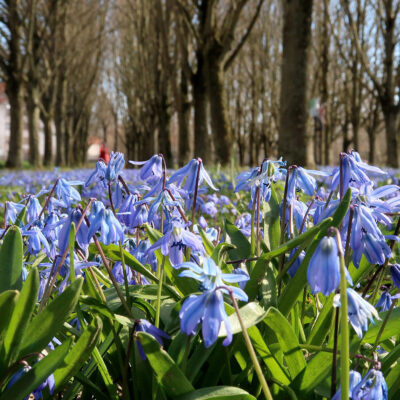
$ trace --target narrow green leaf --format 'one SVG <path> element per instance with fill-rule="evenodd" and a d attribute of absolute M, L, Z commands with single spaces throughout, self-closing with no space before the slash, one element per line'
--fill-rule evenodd
<path fill-rule="evenodd" d="M 1 400 L 8 400 L 23 399 L 31 393 L 52 373 L 60 366 L 65 364 L 65 358 L 68 352 L 71 343 L 71 339 L 68 339 L 61 345 L 57 347 L 41 360 L 34 365 L 31 370 L 21 377 L 16 384 L 15 384 L 1 396 Z"/>
<path fill-rule="evenodd" d="M 307 340 L 307 344 L 316 345 L 322 345 L 329 331 L 331 323 L 333 312 L 333 293 L 326 300 L 322 310 L 318 317 L 316 322 Z"/>
<path fill-rule="evenodd" d="M 222 386 L 212 387 L 199 389 L 192 392 L 183 396 L 179 396 L 176 400 L 256 400 L 256 398 L 245 391 L 241 389 L 236 387 Z"/>
<path fill-rule="evenodd" d="M 215 248 L 215 247 L 209 239 L 203 229 L 199 226 L 198 227 L 199 233 L 201 237 L 204 247 L 208 256 L 211 256 Z"/>
<path fill-rule="evenodd" d="M 246 328 L 250 328 L 250 327 L 255 325 L 262 321 L 267 316 L 267 312 L 259 304 L 255 302 L 251 302 L 239 309 L 240 315 Z M 234 313 L 229 316 L 229 320 L 231 325 L 232 333 L 235 334 L 242 331 L 241 326 L 236 313 Z M 225 324 L 222 324 L 218 337 L 225 337 L 227 334 Z"/>
<path fill-rule="evenodd" d="M 83 282 L 83 278 L 79 278 L 72 283 L 64 292 L 47 305 L 45 309 L 32 319 L 32 321 L 27 328 L 23 338 L 20 353 L 19 351 L 20 356 L 34 352 L 40 352 L 43 348 L 47 346 L 50 341 L 62 327 L 64 322 L 72 311 L 75 309 L 79 297 Z"/>
<path fill-rule="evenodd" d="M 18 227 L 12 225 L 9 229 L 4 238 L 0 251 L 0 293 L 1 293 L 7 290 L 21 290 L 22 286 L 22 276 L 23 254 L 23 243 L 21 233 Z"/>
<path fill-rule="evenodd" d="M 25 331 L 29 323 L 35 306 L 39 288 L 39 274 L 37 269 L 33 268 L 29 274 L 24 284 L 19 296 L 13 312 L 10 321 L 4 340 L 0 358 L 4 362 L 3 367 L 4 368 L 16 361 Z M 4 372 L 3 368 L 0 372 Z"/>
<path fill-rule="evenodd" d="M 102 321 L 97 317 L 94 324 L 87 326 L 82 334 L 76 343 L 69 352 L 65 358 L 65 365 L 57 369 L 54 374 L 56 385 L 56 391 L 62 387 L 67 382 L 69 378 L 77 373 L 83 364 L 90 356 L 99 338 L 102 328 Z"/>
<path fill-rule="evenodd" d="M 221 263 L 223 260 L 227 252 L 228 254 L 230 250 L 237 248 L 233 245 L 229 243 L 224 242 L 219 244 L 218 245 L 214 250 L 211 256 L 211 258 L 215 261 L 217 265 L 221 265 Z"/>
<path fill-rule="evenodd" d="M 280 203 L 277 196 L 276 192 L 273 186 L 271 186 L 271 197 L 269 202 L 263 202 L 264 224 L 264 240 L 269 250 L 273 250 L 279 247 L 280 243 L 281 230 L 280 221 Z"/>
<path fill-rule="evenodd" d="M 139 340 L 149 361 L 152 368 L 156 375 L 158 381 L 165 389 L 168 395 L 173 398 L 194 391 L 194 389 L 192 385 L 180 369 L 166 351 L 163 350 L 157 340 L 152 336 L 143 332 L 139 332 L 137 335 L 137 340 Z"/>
<path fill-rule="evenodd" d="M 11 316 L 16 304 L 20 292 L 13 290 L 8 290 L 0 294 L 0 316 L 1 314 L 0 323 L 0 342 L 7 328 L 10 324 L 10 320 Z"/>
<path fill-rule="evenodd" d="M 306 366 L 306 364 L 303 353 L 299 347 L 299 342 L 292 327 L 286 318 L 276 309 L 271 307 L 268 311 L 267 315 L 264 321 L 270 328 L 274 330 L 288 365 L 288 369 L 293 380 Z"/>
<path fill-rule="evenodd" d="M 225 220 L 225 230 L 229 236 L 232 244 L 236 246 L 236 249 L 229 250 L 229 256 L 231 260 L 242 259 L 250 257 L 251 253 L 251 247 L 249 242 L 244 234 L 233 224 L 227 220 Z"/>
<path fill-rule="evenodd" d="M 379 343 L 380 343 L 391 337 L 399 334 L 400 330 L 400 308 L 396 308 L 392 310 L 392 311 L 381 335 Z M 374 325 L 370 325 L 368 330 L 362 340 L 363 343 L 367 343 L 374 344 L 377 336 L 388 311 L 379 313 L 381 321 L 376 321 Z"/>

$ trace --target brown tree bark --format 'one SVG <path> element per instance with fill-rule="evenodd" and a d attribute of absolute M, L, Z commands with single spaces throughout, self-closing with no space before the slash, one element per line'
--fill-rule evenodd
<path fill-rule="evenodd" d="M 41 164 L 40 160 L 39 145 L 40 112 L 39 103 L 39 88 L 33 81 L 32 85 L 28 86 L 27 106 L 28 118 L 29 140 L 29 161 L 32 166 L 37 167 Z"/>
<path fill-rule="evenodd" d="M 312 168 L 315 164 L 312 140 L 310 136 L 308 122 L 309 118 L 308 107 L 308 61 L 311 36 L 312 0 L 284 0 L 283 54 L 282 61 L 280 127 L 279 152 L 290 164 L 294 163 Z"/>

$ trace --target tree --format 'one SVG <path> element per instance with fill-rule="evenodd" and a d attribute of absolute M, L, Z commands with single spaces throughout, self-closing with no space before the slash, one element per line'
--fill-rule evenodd
<path fill-rule="evenodd" d="M 309 118 L 308 107 L 308 97 L 309 51 L 311 40 L 312 0 L 284 0 L 283 4 L 284 16 L 282 65 L 281 86 L 280 119 L 279 151 L 289 162 L 313 167 L 314 163 L 314 156 L 312 139 L 309 132 L 308 122 Z"/>

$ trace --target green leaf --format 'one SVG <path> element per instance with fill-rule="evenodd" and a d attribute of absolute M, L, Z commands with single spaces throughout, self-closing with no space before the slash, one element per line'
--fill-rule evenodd
<path fill-rule="evenodd" d="M 14 290 L 8 290 L 0 294 L 0 316 L 1 314 L 0 323 L 0 342 L 6 330 L 10 323 L 10 319 L 13 311 L 15 307 L 19 294 L 19 292 Z"/>
<path fill-rule="evenodd" d="M 309 262 L 320 241 L 327 233 L 329 226 L 339 227 L 349 208 L 351 197 L 351 189 L 348 189 L 346 193 L 334 214 L 332 219 L 327 219 L 318 225 L 320 228 L 318 233 L 307 250 L 305 257 L 294 277 L 290 280 L 279 300 L 279 309 L 283 315 L 288 315 L 293 305 L 303 290 L 304 287 L 307 282 L 307 271 Z"/>
<path fill-rule="evenodd" d="M 396 393 L 400 388 L 400 363 L 397 363 L 390 371 L 385 378 L 386 382 L 388 388 L 389 398 L 394 400 L 398 399 L 398 397 L 391 395 Z"/>
<path fill-rule="evenodd" d="M 267 316 L 267 312 L 256 302 L 252 302 L 247 304 L 243 307 L 239 309 L 240 315 L 246 328 L 250 328 L 250 327 L 255 325 L 262 321 Z M 234 313 L 229 316 L 230 325 L 231 323 L 232 333 L 235 334 L 242 331 L 241 326 L 236 313 Z M 225 337 L 227 334 L 225 324 L 222 324 L 218 337 Z"/>
<path fill-rule="evenodd" d="M 199 233 L 201 237 L 204 247 L 208 256 L 211 256 L 213 252 L 215 247 L 209 239 L 203 229 L 199 226 L 198 227 Z"/>
<path fill-rule="evenodd" d="M 382 361 L 382 365 L 381 368 L 382 372 L 386 377 L 386 375 L 390 370 L 392 366 L 400 357 L 400 344 L 396 344 L 398 345 L 392 350 L 385 357 Z"/>
<path fill-rule="evenodd" d="M 62 294 L 58 296 L 41 311 L 38 315 L 34 317 L 32 321 L 27 328 L 23 337 L 21 349 L 19 353 L 20 356 L 35 352 L 39 352 L 48 345 L 50 341 L 62 327 L 64 322 L 74 309 L 78 301 L 83 282 L 83 278 L 81 277 L 73 282 Z"/>
<path fill-rule="evenodd" d="M 267 267 L 265 276 L 261 283 L 261 294 L 262 298 L 261 298 L 263 309 L 267 309 L 272 306 L 273 307 L 277 307 L 277 303 L 278 293 L 276 280 L 274 270 L 272 264 L 273 263 L 269 263 L 268 267 Z"/>
<path fill-rule="evenodd" d="M 69 235 L 69 254 L 73 256 L 74 252 L 76 231 L 75 223 L 72 222 Z M 70 278 L 71 282 L 74 282 L 76 278 L 75 275 L 75 266 L 74 257 L 72 256 L 70 258 Z"/>
<path fill-rule="evenodd" d="M 0 377 L 4 372 L 4 368 L 16 361 L 25 331 L 29 323 L 35 306 L 39 288 L 39 274 L 37 269 L 33 267 L 27 278 L 20 293 L 13 312 L 11 316 L 10 323 L 6 332 L 2 348 L 1 349 L 0 358 L 2 365 L 0 372 Z"/>
<path fill-rule="evenodd" d="M 193 387 L 186 377 L 167 352 L 163 350 L 157 340 L 152 336 L 143 332 L 139 332 L 137 335 L 137 339 L 141 344 L 153 370 L 155 373 L 158 381 L 165 389 L 168 395 L 173 398 L 194 391 Z"/>
<path fill-rule="evenodd" d="M 255 400 L 256 398 L 245 391 L 239 388 L 226 386 L 218 386 L 212 387 L 199 389 L 192 392 L 183 396 L 179 396 L 176 400 Z"/>
<path fill-rule="evenodd" d="M 1 400 L 8 400 L 23 399 L 31 393 L 52 373 L 60 366 L 65 364 L 65 358 L 68 352 L 71 343 L 71 339 L 68 339 L 61 345 L 57 347 L 41 360 L 34 365 L 31 370 L 21 377 L 16 384 L 15 384 L 1 396 Z"/>
<path fill-rule="evenodd" d="M 358 283 L 360 282 L 364 275 L 365 275 L 371 270 L 375 267 L 375 265 L 368 262 L 364 254 L 362 256 L 359 267 L 357 269 L 352 262 L 350 263 L 349 268 L 349 272 L 351 277 L 353 281 L 354 286 Z"/>
<path fill-rule="evenodd" d="M 215 262 L 217 265 L 221 265 L 221 263 L 226 253 L 229 253 L 229 251 L 236 248 L 237 247 L 229 243 L 224 242 L 219 244 L 218 245 L 214 250 L 211 256 L 211 257 Z"/>
<path fill-rule="evenodd" d="M 268 311 L 267 315 L 264 321 L 274 332 L 277 338 L 286 360 L 289 372 L 293 380 L 306 366 L 304 356 L 299 346 L 299 343 L 295 333 L 292 327 L 286 318 L 275 308 L 271 307 Z"/>
<path fill-rule="evenodd" d="M 4 238 L 0 251 L 0 293 L 11 289 L 21 290 L 22 286 L 22 276 L 23 254 L 23 243 L 21 233 L 18 227 L 12 225 L 9 229 Z"/>
<path fill-rule="evenodd" d="M 83 364 L 90 356 L 99 338 L 102 328 L 102 321 L 97 317 L 94 324 L 86 327 L 86 328 L 76 343 L 69 352 L 65 358 L 65 366 L 57 369 L 54 374 L 56 385 L 56 390 L 62 387 L 67 382 L 69 378 L 77 373 Z"/>
<path fill-rule="evenodd" d="M 379 342 L 380 343 L 391 337 L 399 334 L 400 330 L 400 308 L 396 308 L 392 310 L 392 311 L 385 326 L 381 336 Z M 379 313 L 381 319 L 380 321 L 376 321 L 374 325 L 370 324 L 369 328 L 362 340 L 363 343 L 367 343 L 374 344 L 379 331 L 386 316 L 387 312 L 388 311 Z"/>
<path fill-rule="evenodd" d="M 271 251 L 279 247 L 280 243 L 281 232 L 280 219 L 280 204 L 275 190 L 273 186 L 271 186 L 271 197 L 269 202 L 263 202 L 264 224 L 264 240 L 267 246 Z"/>
<path fill-rule="evenodd" d="M 333 312 L 333 299 L 334 295 L 332 293 L 326 300 L 323 308 L 317 319 L 317 320 L 307 340 L 307 344 L 316 345 L 322 345 L 327 335 L 330 328 Z"/>
<path fill-rule="evenodd" d="M 250 257 L 251 253 L 251 247 L 249 242 L 244 234 L 233 224 L 227 220 L 225 220 L 225 230 L 229 236 L 232 244 L 236 246 L 236 249 L 229 250 L 229 256 L 231 260 L 243 259 Z"/>

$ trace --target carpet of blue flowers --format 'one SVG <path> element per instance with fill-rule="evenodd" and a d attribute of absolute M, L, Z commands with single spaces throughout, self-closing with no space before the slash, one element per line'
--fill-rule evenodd
<path fill-rule="evenodd" d="M 169 171 L 161 153 L 145 161 L 125 161 L 122 153 L 112 153 L 108 165 L 99 159 L 94 170 L 11 172 L 0 175 L 3 217 L 0 251 L 0 399 L 48 398 L 76 399 L 178 399 L 182 400 L 229 399 L 400 399 L 400 310 L 396 306 L 400 286 L 399 241 L 400 190 L 395 174 L 367 164 L 354 152 L 340 154 L 337 168 L 316 170 L 265 159 L 259 166 L 235 176 L 234 171 L 208 173 L 200 159 L 194 159 L 181 169 Z"/>

